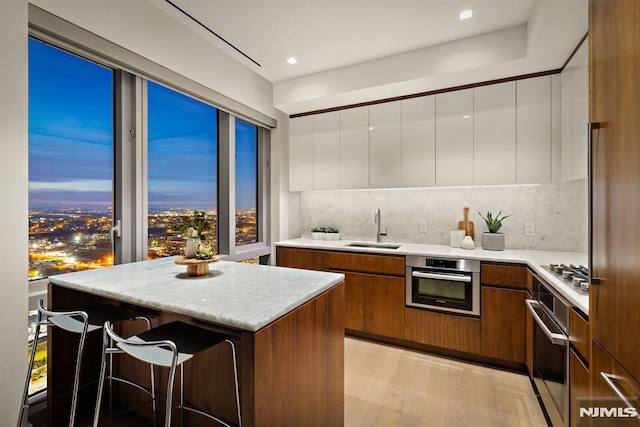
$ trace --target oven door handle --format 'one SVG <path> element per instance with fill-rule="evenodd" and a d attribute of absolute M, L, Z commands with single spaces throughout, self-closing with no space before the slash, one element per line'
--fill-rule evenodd
<path fill-rule="evenodd" d="M 472 281 L 471 277 L 462 275 L 452 275 L 436 273 L 428 273 L 412 271 L 412 277 L 425 278 L 429 279 L 444 280 L 454 281 L 461 282 L 470 282 Z"/>
<path fill-rule="evenodd" d="M 547 337 L 553 344 L 560 345 L 566 345 L 568 341 L 566 335 L 559 333 L 555 333 L 551 331 L 540 317 L 534 307 L 539 307 L 542 309 L 540 305 L 536 300 L 526 299 L 525 302 L 534 319 L 538 325 L 542 330 Z"/>

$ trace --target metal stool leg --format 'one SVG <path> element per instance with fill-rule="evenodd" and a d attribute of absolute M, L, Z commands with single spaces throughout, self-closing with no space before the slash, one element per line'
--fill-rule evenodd
<path fill-rule="evenodd" d="M 101 365 L 99 377 L 98 382 L 98 387 L 96 400 L 96 404 L 94 414 L 93 427 L 98 427 L 98 422 L 102 397 L 103 388 L 104 384 L 104 379 L 106 370 L 107 358 L 108 342 L 110 342 L 110 338 L 109 338 L 105 327 L 103 333 L 103 348 L 101 360 Z"/>
<path fill-rule="evenodd" d="M 228 339 L 224 341 L 229 343 L 231 347 L 233 363 L 234 373 L 235 386 L 236 400 L 238 419 L 239 427 L 243 426 L 242 425 L 241 412 L 239 390 L 238 372 L 237 367 L 236 348 L 234 342 Z"/>
<path fill-rule="evenodd" d="M 73 390 L 72 395 L 71 411 L 70 416 L 69 427 L 74 427 L 75 415 L 77 403 L 80 377 L 80 372 L 82 357 L 87 331 L 88 325 L 86 317 L 83 330 L 81 334 L 77 352 L 75 373 Z"/>
<path fill-rule="evenodd" d="M 22 427 L 23 420 L 25 413 L 28 409 L 28 391 L 37 348 L 38 339 L 40 331 L 42 318 L 42 313 L 38 311 L 36 327 L 35 333 L 29 360 L 28 368 L 25 385 L 23 393 L 20 411 L 17 423 L 17 427 Z"/>
<path fill-rule="evenodd" d="M 173 361 L 169 371 L 167 386 L 166 396 L 165 423 L 165 427 L 170 427 L 171 423 L 172 411 L 172 397 L 176 371 L 177 365 L 177 350 L 176 350 L 173 357 Z"/>

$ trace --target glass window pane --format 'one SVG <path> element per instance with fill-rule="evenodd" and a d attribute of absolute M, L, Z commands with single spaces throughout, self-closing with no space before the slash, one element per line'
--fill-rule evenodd
<path fill-rule="evenodd" d="M 34 40 L 29 39 L 29 207 L 30 211 L 29 234 L 29 278 L 37 278 L 77 270 L 89 269 L 113 264 L 112 246 L 109 233 L 112 222 L 113 130 L 113 71 Z"/>
<path fill-rule="evenodd" d="M 182 215 L 189 215 L 195 210 L 204 211 L 211 228 L 206 238 L 217 249 L 217 109 L 197 100 L 152 82 L 148 82 L 148 253 L 149 259 L 174 255 L 184 255 L 185 241 L 179 232 Z"/>
<path fill-rule="evenodd" d="M 235 176 L 236 198 L 235 202 L 236 210 L 236 229 L 235 233 L 237 246 L 258 242 L 257 229 L 257 171 L 258 167 L 257 146 L 257 127 L 236 119 L 235 130 L 236 178 Z"/>
<path fill-rule="evenodd" d="M 30 38 L 29 41 L 29 279 L 39 279 L 50 275 L 113 265 L 113 254 L 109 231 L 112 223 L 113 140 L 113 71 Z M 34 336 L 35 315 L 29 317 L 29 348 L 37 341 L 36 362 L 29 391 L 34 393 L 46 388 L 46 327 L 38 338 Z"/>

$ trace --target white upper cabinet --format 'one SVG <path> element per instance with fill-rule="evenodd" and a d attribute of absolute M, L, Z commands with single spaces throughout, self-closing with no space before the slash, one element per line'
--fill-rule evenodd
<path fill-rule="evenodd" d="M 435 186 L 435 95 L 407 99 L 402 101 L 402 169 L 401 173 L 402 187 L 426 187 Z"/>
<path fill-rule="evenodd" d="M 340 188 L 345 189 L 362 189 L 369 188 L 369 106 L 340 110 Z"/>
<path fill-rule="evenodd" d="M 473 89 L 466 89 L 436 95 L 436 185 L 440 186 L 473 185 L 474 167 L 473 149 Z"/>
<path fill-rule="evenodd" d="M 517 116 L 516 179 L 517 184 L 542 183 L 551 182 L 551 158 L 552 146 L 551 117 L 552 113 L 551 106 L 551 76 L 545 76 L 516 81 L 517 93 L 516 116 Z"/>
<path fill-rule="evenodd" d="M 392 188 L 401 187 L 402 154 L 401 149 L 402 144 L 401 123 L 401 101 L 394 101 L 370 106 L 369 113 L 370 175 L 370 188 Z"/>
<path fill-rule="evenodd" d="M 340 188 L 340 113 L 337 111 L 314 115 L 314 122 L 313 166 L 313 186 L 314 190 L 336 190 Z"/>
<path fill-rule="evenodd" d="M 571 59 L 561 74 L 561 175 L 562 181 L 568 181 L 587 177 L 588 155 L 588 133 L 587 129 L 588 121 L 588 39 L 586 39 Z"/>
<path fill-rule="evenodd" d="M 289 123 L 290 128 L 289 149 L 289 191 L 304 191 L 313 190 L 313 170 L 314 160 L 313 156 L 314 150 L 314 116 L 310 115 L 291 119 Z"/>
<path fill-rule="evenodd" d="M 516 184 L 516 81 L 478 87 L 474 89 L 474 145 L 473 149 L 474 163 L 474 184 L 482 185 L 499 184 Z"/>

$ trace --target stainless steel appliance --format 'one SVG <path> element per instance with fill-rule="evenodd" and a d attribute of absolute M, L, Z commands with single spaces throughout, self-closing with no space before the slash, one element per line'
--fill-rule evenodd
<path fill-rule="evenodd" d="M 474 316 L 480 316 L 480 262 L 475 260 L 437 258 L 417 256 L 406 256 L 406 306 Z"/>
<path fill-rule="evenodd" d="M 572 285 L 578 290 L 587 294 L 589 289 L 589 271 L 587 267 L 581 265 L 577 266 L 570 264 L 569 265 L 563 264 L 550 264 L 548 265 L 543 265 L 542 267 L 554 274 L 561 280 L 568 284 Z"/>
<path fill-rule="evenodd" d="M 546 411 L 554 427 L 568 425 L 569 415 L 569 351 L 568 326 L 569 304 L 552 289 L 543 282 L 538 276 L 533 274 L 533 292 L 535 300 L 526 299 L 526 304 L 534 319 L 533 338 L 533 378 Z"/>

